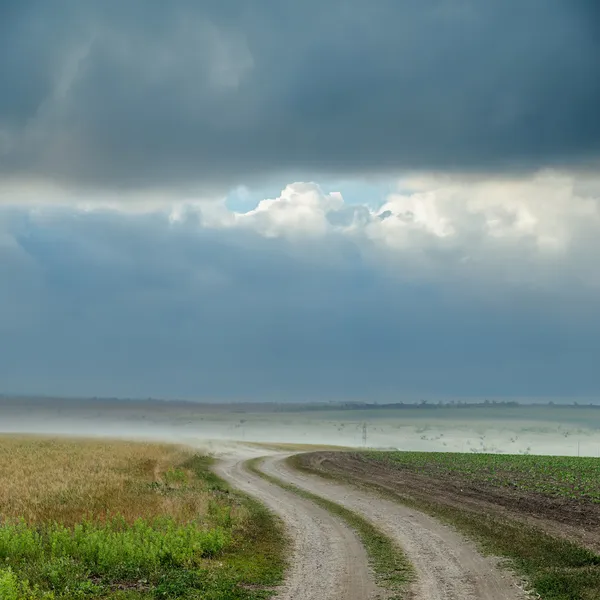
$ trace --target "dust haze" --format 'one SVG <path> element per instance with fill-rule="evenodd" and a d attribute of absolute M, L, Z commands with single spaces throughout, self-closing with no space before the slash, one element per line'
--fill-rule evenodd
<path fill-rule="evenodd" d="M 211 441 L 311 444 L 427 451 L 600 456 L 600 405 L 492 403 L 447 405 L 412 404 L 392 405 L 322 404 L 203 404 L 190 402 L 147 400 L 117 400 L 2 397 L 0 401 L 0 433 L 11 433 L 142 439 L 198 445 Z"/>

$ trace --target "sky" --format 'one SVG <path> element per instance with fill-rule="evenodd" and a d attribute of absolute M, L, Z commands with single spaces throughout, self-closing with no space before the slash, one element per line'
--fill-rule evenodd
<path fill-rule="evenodd" d="M 333 0 L 327 1 L 208 0 L 0 1 L 0 392 L 56 395 L 184 398 L 208 400 L 350 400 L 389 401 L 426 397 L 600 397 L 597 361 L 600 345 L 600 5 L 596 0 Z"/>

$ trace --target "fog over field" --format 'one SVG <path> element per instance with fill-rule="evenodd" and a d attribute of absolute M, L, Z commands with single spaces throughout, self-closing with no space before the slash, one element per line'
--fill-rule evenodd
<path fill-rule="evenodd" d="M 324 444 L 357 447 L 364 446 L 429 451 L 512 453 L 600 456 L 600 407 L 591 405 L 496 404 L 451 406 L 423 405 L 347 407 L 337 404 L 294 405 L 268 404 L 203 404 L 147 400 L 85 400 L 5 398 L 0 401 L 0 432 L 117 437 L 171 441 L 194 445 L 212 440 L 273 443 Z"/>

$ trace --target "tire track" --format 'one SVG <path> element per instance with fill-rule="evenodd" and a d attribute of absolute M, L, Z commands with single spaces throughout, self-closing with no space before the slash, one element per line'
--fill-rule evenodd
<path fill-rule="evenodd" d="M 373 579 L 365 550 L 355 533 L 339 519 L 310 501 L 266 481 L 244 468 L 244 457 L 222 459 L 216 470 L 218 474 L 236 488 L 253 496 L 281 517 L 292 540 L 292 553 L 284 584 L 275 596 L 276 600 L 374 600 L 383 596 Z"/>

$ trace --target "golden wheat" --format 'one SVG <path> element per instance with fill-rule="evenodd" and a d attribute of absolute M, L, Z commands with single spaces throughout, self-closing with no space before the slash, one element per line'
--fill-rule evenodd
<path fill-rule="evenodd" d="M 129 523 L 140 517 L 150 519 L 161 516 L 170 516 L 180 521 L 196 519 L 207 513 L 209 494 L 190 472 L 179 468 L 175 482 L 168 475 L 191 455 L 190 451 L 174 445 L 106 440 L 55 439 L 7 435 L 0 437 L 0 519 L 24 518 L 29 523 L 56 521 L 71 525 L 85 518 L 105 519 L 107 515 L 122 515 Z"/>

